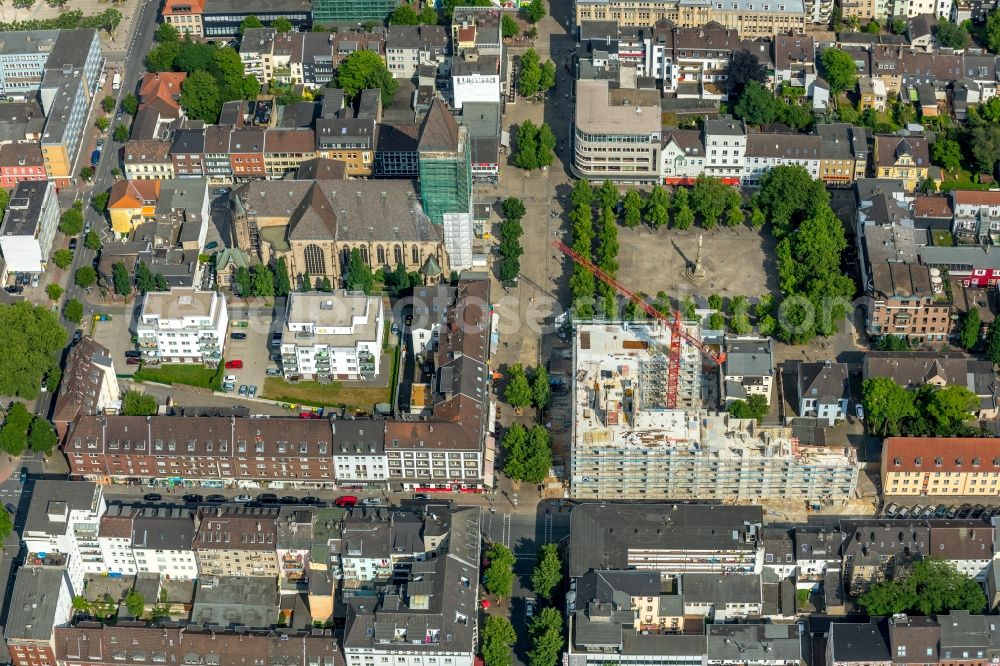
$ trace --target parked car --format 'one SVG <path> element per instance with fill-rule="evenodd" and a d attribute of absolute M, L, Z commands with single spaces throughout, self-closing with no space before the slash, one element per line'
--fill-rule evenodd
<path fill-rule="evenodd" d="M 71 250 L 75 250 L 77 249 L 78 241 L 76 237 L 74 237 L 69 240 L 69 249 Z"/>
<path fill-rule="evenodd" d="M 891 518 L 895 517 L 899 509 L 898 505 L 894 503 L 891 503 L 885 507 L 883 514 L 886 517 Z"/>
<path fill-rule="evenodd" d="M 226 375 L 224 378 L 224 383 L 234 383 L 237 381 L 237 377 L 234 375 Z"/>
<path fill-rule="evenodd" d="M 21 485 L 25 484 L 28 479 L 28 470 L 26 467 L 22 467 L 20 471 L 19 481 Z"/>
<path fill-rule="evenodd" d="M 241 494 L 234 497 L 232 501 L 239 503 L 247 503 L 252 501 L 252 499 L 249 495 L 245 494 Z"/>
<path fill-rule="evenodd" d="M 931 518 L 934 514 L 935 508 L 929 505 L 921 512 L 920 518 L 927 519 Z"/>
<path fill-rule="evenodd" d="M 367 498 L 362 501 L 362 505 L 368 507 L 376 507 L 382 505 L 382 500 L 379 498 Z"/>
<path fill-rule="evenodd" d="M 243 364 L 242 360 L 237 359 L 225 362 L 225 369 L 243 369 Z"/>
<path fill-rule="evenodd" d="M 82 337 L 83 333 L 81 329 L 76 329 L 73 334 L 72 338 L 72 342 L 74 343 L 79 342 L 79 341 Z"/>
<path fill-rule="evenodd" d="M 915 519 L 919 518 L 924 508 L 922 504 L 917 504 L 911 508 L 910 513 L 911 518 Z"/>
<path fill-rule="evenodd" d="M 31 285 L 33 288 L 37 288 L 39 286 L 40 282 L 40 277 L 38 274 L 34 274 L 31 279 Z"/>
<path fill-rule="evenodd" d="M 294 505 L 301 503 L 298 497 L 292 496 L 282 496 L 279 501 L 281 504 Z"/>
<path fill-rule="evenodd" d="M 529 620 L 533 617 L 535 605 L 535 599 L 525 599 L 525 618 Z"/>
<path fill-rule="evenodd" d="M 206 496 L 205 500 L 208 503 L 223 503 L 227 500 L 223 495 L 214 494 Z"/>
<path fill-rule="evenodd" d="M 141 352 L 138 350 L 126 350 L 124 354 L 126 358 L 141 358 Z"/>
<path fill-rule="evenodd" d="M 970 516 L 971 519 L 976 519 L 981 518 L 985 510 L 985 506 L 980 504 L 976 504 L 972 509 Z"/>
<path fill-rule="evenodd" d="M 278 502 L 278 495 L 271 493 L 263 493 L 257 496 L 257 502 L 264 504 L 272 504 Z"/>
<path fill-rule="evenodd" d="M 220 245 L 217 241 L 212 241 L 208 243 L 207 243 L 205 247 L 206 250 L 210 250 L 215 249 Z"/>
<path fill-rule="evenodd" d="M 235 388 L 235 384 L 231 382 L 224 382 L 222 385 L 223 390 L 227 392 L 232 392 Z"/>
<path fill-rule="evenodd" d="M 137 365 L 141 364 L 141 359 L 133 357 L 130 357 L 126 359 L 126 364 L 129 365 Z"/>
<path fill-rule="evenodd" d="M 14 294 L 18 294 L 23 292 L 23 287 L 15 284 L 16 285 L 10 285 L 5 287 L 4 289 L 7 293 Z"/>
<path fill-rule="evenodd" d="M 959 510 L 958 506 L 950 506 L 946 513 L 946 518 L 953 519 L 957 517 Z"/>
<path fill-rule="evenodd" d="M 247 336 L 246 333 L 237 332 L 233 332 L 232 334 L 231 332 L 231 339 L 234 340 L 246 340 Z"/>
<path fill-rule="evenodd" d="M 901 519 L 909 516 L 911 509 L 909 506 L 902 506 L 897 513 L 896 517 Z"/>
<path fill-rule="evenodd" d="M 855 413 L 858 419 L 863 420 L 865 416 L 864 411 L 862 404 L 858 403 L 855 407 Z"/>
<path fill-rule="evenodd" d="M 143 500 L 151 502 L 155 502 L 162 501 L 162 495 L 155 493 L 148 493 L 150 494 L 145 494 Z"/>
<path fill-rule="evenodd" d="M 257 392 L 257 386 L 255 385 L 250 385 L 248 393 L 248 397 L 253 398 L 256 396 Z"/>
<path fill-rule="evenodd" d="M 961 505 L 958 512 L 958 517 L 963 519 L 968 517 L 972 511 L 972 505 L 967 503 Z"/>
<path fill-rule="evenodd" d="M 320 505 L 324 503 L 319 497 L 313 496 L 307 496 L 300 499 L 300 504 L 316 505 Z"/>
<path fill-rule="evenodd" d="M 317 419 L 322 418 L 317 414 L 310 411 L 304 411 L 299 413 L 299 418 L 312 419 Z"/>
<path fill-rule="evenodd" d="M 198 494 L 192 494 L 186 494 L 181 498 L 187 503 L 201 503 L 204 499 L 202 495 Z"/>
<path fill-rule="evenodd" d="M 267 368 L 266 371 L 266 376 L 279 376 L 282 374 L 280 369 L 276 368 Z"/>
<path fill-rule="evenodd" d="M 341 496 L 336 498 L 334 502 L 335 506 L 348 508 L 353 507 L 357 505 L 358 499 L 356 496 Z"/>
<path fill-rule="evenodd" d="M 243 384 L 244 385 L 240 385 L 238 392 L 239 396 L 243 397 L 247 396 L 248 392 L 249 389 L 247 385 Z"/>
<path fill-rule="evenodd" d="M 213 191 L 214 194 L 219 195 L 223 195 L 227 193 L 228 192 L 227 188 L 218 188 Z"/>
<path fill-rule="evenodd" d="M 935 508 L 934 515 L 935 518 L 944 518 L 946 514 L 948 509 L 947 505 L 940 504 Z"/>
<path fill-rule="evenodd" d="M 427 494 L 423 493 L 417 493 L 413 495 L 413 499 L 416 500 L 421 501 L 425 501 L 429 500 L 429 496 Z"/>

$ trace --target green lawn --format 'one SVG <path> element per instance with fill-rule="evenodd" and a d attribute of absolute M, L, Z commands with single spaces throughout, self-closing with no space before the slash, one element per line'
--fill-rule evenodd
<path fill-rule="evenodd" d="M 952 234 L 945 230 L 932 230 L 932 244 L 935 246 L 945 246 L 949 247 L 954 245 L 954 240 Z"/>
<path fill-rule="evenodd" d="M 345 407 L 350 410 L 372 412 L 375 404 L 389 402 L 390 398 L 390 388 L 359 387 L 345 386 L 343 382 L 334 381 L 328 384 L 323 384 L 313 381 L 301 381 L 295 384 L 291 384 L 278 377 L 266 377 L 262 397 L 267 399 L 290 403 L 327 407 Z"/>
<path fill-rule="evenodd" d="M 221 390 L 221 380 L 224 370 L 224 363 L 220 362 L 217 369 L 205 367 L 197 364 L 165 364 L 158 366 L 148 366 L 144 365 L 132 376 L 135 381 L 148 381 L 166 384 L 182 384 L 214 390 Z"/>

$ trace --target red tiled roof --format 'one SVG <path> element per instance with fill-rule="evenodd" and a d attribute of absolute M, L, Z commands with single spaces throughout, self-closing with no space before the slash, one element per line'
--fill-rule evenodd
<path fill-rule="evenodd" d="M 962 204 L 985 205 L 989 206 L 996 205 L 1000 205 L 1000 191 L 983 191 L 961 190 L 956 190 L 952 192 L 956 204 Z"/>
<path fill-rule="evenodd" d="M 154 73 L 145 73 L 140 86 L 139 97 L 142 103 L 147 104 L 158 98 L 168 103 L 173 107 L 180 107 L 178 102 L 181 91 L 181 86 L 187 75 L 183 72 L 158 72 Z"/>
<path fill-rule="evenodd" d="M 1000 438 L 893 437 L 884 440 L 882 469 L 886 472 L 1000 472 Z"/>

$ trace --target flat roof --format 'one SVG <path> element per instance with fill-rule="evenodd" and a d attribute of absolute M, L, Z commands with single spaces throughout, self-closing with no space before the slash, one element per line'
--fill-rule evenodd
<path fill-rule="evenodd" d="M 41 212 L 52 185 L 47 181 L 21 181 L 12 193 L 0 227 L 0 236 L 35 236 L 40 222 Z"/>
<path fill-rule="evenodd" d="M 577 82 L 576 105 L 576 124 L 583 132 L 596 133 L 621 134 L 625 133 L 646 134 L 659 133 L 661 128 L 660 102 L 659 93 L 654 90 L 647 90 L 612 88 L 607 80 L 581 80 Z"/>

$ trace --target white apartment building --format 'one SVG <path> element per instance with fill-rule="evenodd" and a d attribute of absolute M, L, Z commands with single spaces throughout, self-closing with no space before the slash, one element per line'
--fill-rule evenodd
<path fill-rule="evenodd" d="M 45 269 L 58 225 L 60 214 L 59 205 L 54 184 L 50 181 L 21 181 L 12 193 L 0 227 L 0 247 L 8 272 L 42 273 Z"/>
<path fill-rule="evenodd" d="M 415 287 L 411 298 L 412 306 L 412 312 L 411 319 L 408 323 L 412 353 L 418 357 L 426 351 L 435 352 L 437 348 L 441 327 L 445 323 L 447 313 L 455 300 L 456 291 L 454 287 L 443 285 L 435 286 Z"/>
<path fill-rule="evenodd" d="M 145 358 L 177 363 L 218 363 L 222 357 L 229 320 L 225 297 L 221 293 L 205 291 L 187 287 L 176 287 L 167 292 L 150 292 L 145 295 L 137 326 L 138 344 Z"/>
<path fill-rule="evenodd" d="M 797 165 L 804 167 L 813 179 L 818 179 L 820 174 L 821 152 L 821 138 L 816 135 L 790 134 L 772 134 L 756 133 L 747 136 L 742 184 L 751 187 L 757 186 L 765 173 L 778 166 Z"/>
<path fill-rule="evenodd" d="M 135 516 L 133 523 L 131 543 L 137 573 L 154 573 L 173 580 L 193 580 L 199 576 L 198 560 L 193 545 L 195 530 L 193 516 L 190 510 L 179 508 L 145 508 Z"/>
<path fill-rule="evenodd" d="M 454 57 L 451 72 L 452 78 L 453 108 L 461 110 L 466 102 L 486 102 L 500 104 L 502 94 L 502 85 L 500 61 L 499 56 L 477 55 Z"/>
<path fill-rule="evenodd" d="M 115 504 L 112 504 L 101 518 L 98 537 L 98 541 L 105 567 L 105 573 L 126 576 L 134 576 L 137 572 L 133 547 L 133 519 L 139 512 L 138 508 Z"/>
<path fill-rule="evenodd" d="M 958 236 L 978 238 L 988 237 L 1000 231 L 1000 191 L 960 191 L 956 190 L 951 193 L 953 216 L 952 232 Z"/>
<path fill-rule="evenodd" d="M 750 395 L 757 394 L 763 395 L 769 405 L 775 374 L 775 366 L 770 338 L 727 338 L 725 342 L 726 359 L 723 363 L 722 370 L 723 396 L 727 405 L 736 400 L 746 400 Z"/>
<path fill-rule="evenodd" d="M 704 124 L 704 139 L 706 150 L 705 174 L 735 185 L 740 183 L 743 174 L 747 144 L 746 126 L 743 121 L 724 117 L 719 119 L 706 120 Z"/>
<path fill-rule="evenodd" d="M 379 372 L 381 352 L 384 336 L 384 306 L 381 298 L 360 293 L 339 291 L 334 293 L 312 292 L 306 293 L 292 292 L 288 298 L 285 327 L 282 332 L 281 343 L 282 368 L 285 378 L 297 377 L 308 379 L 319 377 L 347 380 L 375 377 Z"/>
<path fill-rule="evenodd" d="M 704 143 L 700 131 L 696 130 L 681 130 L 668 130 L 663 138 L 661 176 L 664 183 L 675 185 L 693 183 L 700 174 L 704 173 L 706 160 Z"/>
<path fill-rule="evenodd" d="M 41 480 L 36 482 L 21 539 L 29 555 L 42 559 L 42 552 L 48 557 L 64 558 L 74 595 L 82 593 L 85 573 L 104 573 L 104 562 L 98 538 L 100 519 L 107 508 L 101 486 L 90 482 L 55 480 Z"/>

